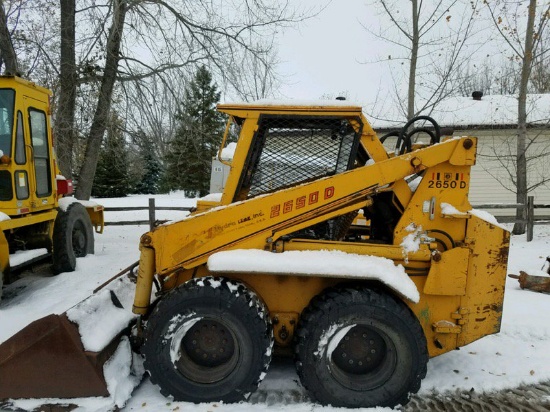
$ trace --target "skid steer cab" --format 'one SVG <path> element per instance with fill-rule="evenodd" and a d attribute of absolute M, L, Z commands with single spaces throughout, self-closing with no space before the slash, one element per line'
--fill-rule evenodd
<path fill-rule="evenodd" d="M 223 193 L 200 202 L 195 213 L 183 220 L 158 226 L 141 237 L 133 310 L 139 317 L 133 340 L 138 344 L 152 382 L 158 385 L 163 394 L 181 402 L 245 401 L 264 377 L 274 355 L 293 355 L 299 379 L 315 401 L 327 405 L 350 407 L 393 406 L 406 403 L 419 389 L 430 359 L 500 330 L 509 241 L 509 233 L 492 220 L 488 221 L 471 208 L 468 198 L 471 168 L 476 158 L 476 138 L 441 136 L 439 126 L 430 118 L 431 125 L 409 130 L 408 125 L 390 138 L 379 139 L 357 105 L 337 101 L 305 105 L 263 103 L 218 105 L 218 110 L 229 116 L 226 136 L 239 136 Z M 19 381 L 21 386 L 40 388 L 41 375 L 32 371 Z M 0 347 L 0 381 L 8 373 L 1 360 L 1 351 L 16 347 L 17 334 L 8 349 L 9 340 Z M 0 399 L 18 391 L 14 383 L 0 388 Z M 65 387 L 60 383 L 56 390 L 41 395 L 59 398 Z M 14 355 L 11 367 L 18 366 Z"/>
<path fill-rule="evenodd" d="M 94 252 L 93 229 L 100 233 L 103 229 L 103 207 L 92 202 L 79 202 L 68 196 L 72 193 L 72 182 L 61 175 L 56 164 L 51 128 L 50 91 L 20 78 L 0 76 L 0 286 L 10 281 L 14 272 L 22 267 L 51 256 L 55 273 L 74 271 L 77 258 Z"/>

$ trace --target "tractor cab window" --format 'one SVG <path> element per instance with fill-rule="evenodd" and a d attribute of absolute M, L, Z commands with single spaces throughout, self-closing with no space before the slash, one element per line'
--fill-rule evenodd
<path fill-rule="evenodd" d="M 248 198 L 346 171 L 353 167 L 361 131 L 356 131 L 348 119 L 333 117 L 296 116 L 262 116 L 252 144 L 252 150 L 242 175 L 237 197 L 243 198 L 246 192 Z M 353 119 L 359 124 L 359 119 Z"/>
<path fill-rule="evenodd" d="M 16 164 L 21 165 L 26 163 L 25 143 L 24 138 L 23 117 L 21 111 L 18 111 L 17 118 L 16 134 L 15 155 L 15 160 Z"/>
<path fill-rule="evenodd" d="M 46 116 L 45 112 L 34 109 L 29 109 L 29 117 L 33 152 L 35 168 L 36 184 L 36 194 L 38 197 L 42 197 L 50 195 L 52 190 L 51 186 L 49 153 Z"/>
<path fill-rule="evenodd" d="M 0 150 L 3 154 L 11 157 L 12 137 L 14 102 L 15 91 L 11 89 L 0 89 Z"/>

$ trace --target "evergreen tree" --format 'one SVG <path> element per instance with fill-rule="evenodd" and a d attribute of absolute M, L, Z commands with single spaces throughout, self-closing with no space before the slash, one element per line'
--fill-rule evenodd
<path fill-rule="evenodd" d="M 141 194 L 155 194 L 159 192 L 160 181 L 162 169 L 160 163 L 154 156 L 151 150 L 142 150 L 144 164 L 144 168 L 142 178 L 136 185 L 134 193 Z"/>
<path fill-rule="evenodd" d="M 128 173 L 128 150 L 121 126 L 121 119 L 115 114 L 113 114 L 108 125 L 107 134 L 100 151 L 99 159 L 92 189 L 92 196 L 97 197 L 125 197 L 130 192 Z"/>
<path fill-rule="evenodd" d="M 212 82 L 212 76 L 205 66 L 201 66 L 198 70 L 193 79 L 185 90 L 184 99 L 178 112 L 177 117 L 179 124 L 174 138 L 169 147 L 169 152 L 166 158 L 166 172 L 164 178 L 164 187 L 169 190 L 183 189 L 188 196 L 203 196 L 209 192 L 209 187 L 212 157 L 216 154 L 222 139 L 224 130 L 224 120 L 221 114 L 215 110 L 215 105 L 219 102 L 220 96 L 216 84 Z"/>

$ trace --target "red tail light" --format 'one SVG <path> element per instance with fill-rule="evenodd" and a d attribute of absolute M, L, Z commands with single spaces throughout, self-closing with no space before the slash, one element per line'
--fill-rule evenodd
<path fill-rule="evenodd" d="M 71 179 L 65 179 L 65 178 L 61 176 L 57 176 L 56 180 L 57 184 L 57 190 L 58 194 L 63 195 L 69 195 L 73 193 L 73 184 Z"/>

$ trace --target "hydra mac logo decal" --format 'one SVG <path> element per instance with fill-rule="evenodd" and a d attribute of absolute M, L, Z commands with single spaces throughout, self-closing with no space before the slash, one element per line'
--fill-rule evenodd
<path fill-rule="evenodd" d="M 331 199 L 334 196 L 335 190 L 333 186 L 325 188 L 324 193 L 320 194 L 320 192 L 316 191 L 312 192 L 308 195 L 301 196 L 295 199 L 287 201 L 281 204 L 276 204 L 271 207 L 270 218 L 278 217 L 281 213 L 284 214 L 289 213 L 289 212 L 303 208 L 307 205 L 311 205 L 317 203 L 321 195 L 323 200 Z"/>

